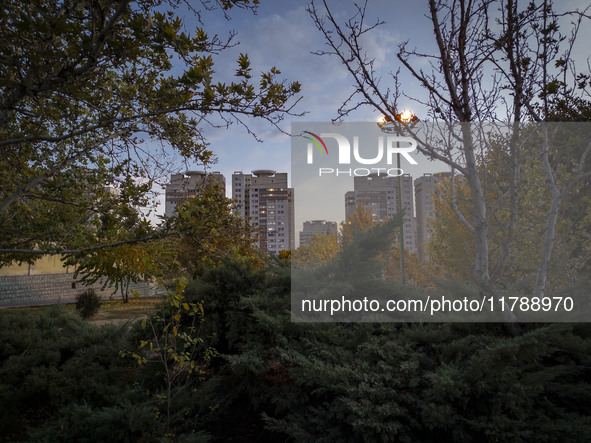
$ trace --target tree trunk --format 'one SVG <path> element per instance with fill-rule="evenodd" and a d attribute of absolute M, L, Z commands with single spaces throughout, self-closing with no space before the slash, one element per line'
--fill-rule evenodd
<path fill-rule="evenodd" d="M 129 291 L 130 279 L 122 279 L 120 283 L 122 299 L 125 304 L 129 302 Z"/>
<path fill-rule="evenodd" d="M 540 298 L 544 297 L 549 263 L 553 247 L 554 239 L 559 207 L 562 200 L 562 193 L 553 196 L 553 197 L 548 215 L 544 242 L 542 254 L 538 267 L 535 286 L 533 295 Z"/>

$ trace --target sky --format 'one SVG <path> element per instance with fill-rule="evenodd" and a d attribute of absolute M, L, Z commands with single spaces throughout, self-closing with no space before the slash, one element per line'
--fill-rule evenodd
<path fill-rule="evenodd" d="M 229 11 L 230 21 L 225 20 L 219 11 L 204 15 L 205 29 L 211 34 L 217 33 L 223 38 L 231 30 L 237 32 L 236 41 L 240 43 L 214 58 L 216 74 L 229 80 L 236 67 L 235 61 L 240 53 L 247 53 L 251 61 L 254 75 L 276 66 L 288 81 L 298 81 L 302 84 L 301 99 L 294 111 L 306 114 L 301 117 L 287 116 L 280 126 L 283 131 L 290 133 L 292 122 L 329 122 L 337 117 L 337 109 L 353 91 L 352 80 L 336 57 L 314 55 L 314 51 L 326 49 L 323 37 L 316 28 L 306 9 L 308 0 L 284 0 L 280 1 L 262 0 L 255 15 L 250 11 L 235 9 Z M 234 125 L 229 128 L 205 128 L 205 133 L 218 162 L 208 165 L 208 171 L 220 171 L 226 178 L 228 196 L 232 196 L 230 186 L 232 172 L 239 171 L 248 173 L 256 169 L 270 169 L 291 174 L 290 154 L 291 138 L 267 122 L 251 119 L 246 122 L 263 142 L 259 142 L 242 127 Z M 373 0 L 368 1 L 368 20 L 373 21 L 379 19 L 387 22 L 366 37 L 365 47 L 369 55 L 376 60 L 377 67 L 383 70 L 385 85 L 388 80 L 388 73 L 398 68 L 396 57 L 398 45 L 409 38 L 418 45 L 425 44 L 431 38 L 429 23 L 425 16 L 427 3 Z M 344 20 L 352 16 L 355 10 L 353 1 L 332 1 L 328 4 L 338 18 Z M 352 113 L 347 121 L 376 123 L 380 116 L 367 106 Z M 188 31 L 198 24 L 191 15 L 185 15 L 184 23 Z M 407 100 L 402 106 L 419 113 L 418 107 Z M 202 165 L 189 165 L 189 169 L 204 170 Z M 301 229 L 301 218 L 297 216 L 296 230 Z M 156 211 L 164 213 L 163 202 Z M 416 90 L 415 95 L 423 92 Z"/>
<path fill-rule="evenodd" d="M 251 61 L 254 75 L 267 71 L 275 65 L 287 80 L 300 82 L 302 86 L 301 99 L 294 111 L 306 113 L 301 117 L 287 116 L 280 126 L 283 131 L 290 133 L 292 123 L 329 122 L 337 117 L 337 110 L 353 91 L 352 79 L 335 56 L 319 56 L 312 53 L 327 48 L 322 35 L 316 28 L 306 9 L 309 0 L 262 0 L 256 14 L 246 10 L 234 9 L 229 11 L 230 20 L 226 20 L 220 10 L 203 15 L 205 29 L 210 35 L 218 34 L 223 38 L 231 30 L 237 33 L 236 40 L 239 44 L 214 57 L 216 75 L 225 80 L 231 80 L 239 53 L 247 53 Z M 367 0 L 367 22 L 381 20 L 386 23 L 365 36 L 364 47 L 370 57 L 376 60 L 376 66 L 382 75 L 382 84 L 385 88 L 393 83 L 388 74 L 401 68 L 402 91 L 406 96 L 425 98 L 425 91 L 412 81 L 396 58 L 399 44 L 407 40 L 410 48 L 418 47 L 423 52 L 434 52 L 433 33 L 430 20 L 426 16 L 428 10 L 426 1 Z M 248 173 L 256 169 L 270 169 L 291 174 L 290 147 L 293 139 L 263 120 L 247 119 L 246 123 L 263 142 L 259 142 L 242 127 L 236 124 L 228 128 L 205 128 L 205 132 L 218 163 L 208 165 L 208 171 L 220 171 L 226 178 L 228 196 L 231 196 L 231 174 L 236 171 Z M 328 0 L 329 7 L 341 23 L 355 14 L 354 2 L 350 0 Z M 347 117 L 347 122 L 376 123 L 380 116 L 369 106 L 357 110 Z M 435 162 L 420 161 L 421 168 L 411 172 L 414 179 L 426 172 L 438 172 L 448 170 L 445 165 Z M 424 106 L 403 97 L 399 108 L 411 110 L 420 117 L 426 113 Z M 188 13 L 183 19 L 188 32 L 199 23 Z M 296 232 L 302 228 L 302 210 L 298 216 L 298 201 L 296 188 Z M 570 7 L 581 6 L 579 0 L 565 0 L 564 5 Z M 189 165 L 189 169 L 203 170 L 203 166 Z M 162 213 L 165 207 L 162 203 L 157 211 Z M 580 41 L 589 41 L 583 36 Z M 587 48 L 583 48 L 584 53 L 588 54 Z"/>
<path fill-rule="evenodd" d="M 278 67 L 286 79 L 299 81 L 302 85 L 302 98 L 294 111 L 307 113 L 302 117 L 287 117 L 281 126 L 284 131 L 289 132 L 291 123 L 299 121 L 318 122 L 330 121 L 337 117 L 337 110 L 352 91 L 352 81 L 336 57 L 315 55 L 311 52 L 326 48 L 322 37 L 306 11 L 307 1 L 298 0 L 266 1 L 262 0 L 256 16 L 246 11 L 231 11 L 233 18 L 228 22 L 219 19 L 212 27 L 207 22 L 207 28 L 213 28 L 222 35 L 228 30 L 228 25 L 237 32 L 240 45 L 226 52 L 218 67 L 221 71 L 232 72 L 235 68 L 234 61 L 241 52 L 247 52 L 254 68 L 253 72 L 267 71 L 273 66 Z M 241 127 L 206 131 L 211 145 L 220 162 L 212 167 L 228 176 L 234 171 L 264 168 L 289 171 L 290 138 L 265 122 L 253 120 L 248 124 L 264 142 L 260 144 Z M 367 49 L 388 72 L 394 61 L 397 48 L 404 36 L 416 31 L 419 23 L 423 22 L 425 32 L 429 32 L 423 9 L 406 2 L 379 1 L 373 0 L 369 4 L 370 16 L 387 20 L 388 24 L 384 25 L 367 39 Z M 351 115 L 349 121 L 376 121 L 379 116 L 372 110 L 366 107 Z M 338 16 L 344 19 L 353 14 L 352 2 L 332 2 Z"/>

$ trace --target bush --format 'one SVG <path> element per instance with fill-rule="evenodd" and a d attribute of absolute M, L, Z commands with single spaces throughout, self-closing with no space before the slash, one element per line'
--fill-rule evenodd
<path fill-rule="evenodd" d="M 76 310 L 80 316 L 84 319 L 88 319 L 92 317 L 97 314 L 98 310 L 100 309 L 101 301 L 99 297 L 93 289 L 89 289 L 79 294 L 76 298 Z"/>
<path fill-rule="evenodd" d="M 207 273 L 186 292 L 197 300 L 202 299 L 218 338 L 223 337 L 227 346 L 220 346 L 227 366 L 222 366 L 216 375 L 198 388 L 198 394 L 210 404 L 219 405 L 205 430 L 221 440 L 228 440 L 249 431 L 251 426 L 268 441 L 422 441 L 426 442 L 487 441 L 591 441 L 591 324 L 526 324 L 523 336 L 508 336 L 503 324 L 435 323 L 292 323 L 290 316 L 290 270 L 275 266 L 259 272 L 227 260 L 222 266 Z"/>
<path fill-rule="evenodd" d="M 136 343 L 127 325 L 106 325 L 99 327 L 67 313 L 61 304 L 34 310 L 2 311 L 0 317 L 0 441 L 51 441 L 56 442 L 79 441 L 139 441 L 143 433 L 155 433 L 156 425 L 149 427 L 145 424 L 154 422 L 152 409 L 144 406 L 146 395 L 134 384 L 140 378 L 138 369 L 120 356 L 120 351 Z M 129 410 L 128 403 L 134 406 L 127 423 L 120 418 L 120 410 Z M 93 430 L 92 436 L 87 432 Z"/>

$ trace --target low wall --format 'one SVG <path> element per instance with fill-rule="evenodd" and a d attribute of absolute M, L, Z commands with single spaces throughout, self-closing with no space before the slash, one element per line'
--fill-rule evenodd
<path fill-rule="evenodd" d="M 74 302 L 77 295 L 89 288 L 93 288 L 99 297 L 106 299 L 110 298 L 113 293 L 113 288 L 107 288 L 101 291 L 102 283 L 85 286 L 74 279 L 72 274 L 46 274 L 40 275 L 0 276 L 0 307 L 10 307 L 40 305 L 45 305 Z M 151 297 L 164 295 L 165 291 L 144 282 L 135 284 L 132 282 L 129 287 L 138 291 L 141 297 Z M 113 298 L 121 298 L 120 293 L 113 294 Z"/>

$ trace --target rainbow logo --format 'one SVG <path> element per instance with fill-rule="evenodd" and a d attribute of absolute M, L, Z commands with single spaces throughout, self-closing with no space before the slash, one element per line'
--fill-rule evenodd
<path fill-rule="evenodd" d="M 321 149 L 320 143 L 324 149 L 324 150 L 328 156 L 328 150 L 325 143 L 324 142 L 319 136 L 311 132 L 307 131 L 303 131 L 304 133 L 309 134 L 314 137 L 315 138 L 313 138 L 303 135 L 303 137 L 313 142 L 319 149 L 321 153 L 323 152 L 322 147 Z"/>

